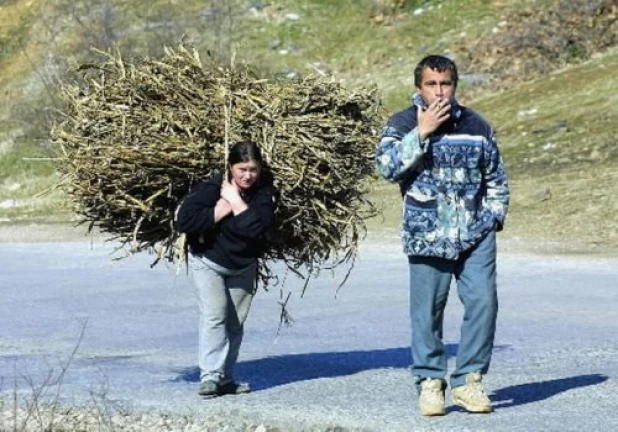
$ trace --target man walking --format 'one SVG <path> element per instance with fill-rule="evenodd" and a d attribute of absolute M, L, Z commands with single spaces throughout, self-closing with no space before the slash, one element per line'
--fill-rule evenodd
<path fill-rule="evenodd" d="M 376 154 L 377 167 L 383 178 L 399 184 L 403 198 L 402 243 L 409 262 L 410 286 L 410 312 L 412 331 L 412 370 L 419 395 L 419 411 L 426 416 L 445 415 L 445 400 L 447 357 L 442 339 L 444 311 L 452 278 L 456 278 L 458 293 L 464 307 L 464 314 L 455 369 L 449 378 L 453 403 L 471 412 L 491 412 L 493 407 L 482 386 L 482 377 L 489 369 L 495 332 L 498 307 L 496 279 L 496 232 L 502 230 L 508 207 L 510 194 L 506 175 L 493 129 L 490 124 L 474 111 L 457 103 L 455 96 L 458 80 L 457 66 L 447 57 L 431 55 L 421 60 L 414 71 L 416 91 L 412 106 L 393 115 L 384 129 Z"/>

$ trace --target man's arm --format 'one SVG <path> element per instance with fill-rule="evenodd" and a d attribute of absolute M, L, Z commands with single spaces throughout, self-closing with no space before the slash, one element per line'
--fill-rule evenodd
<path fill-rule="evenodd" d="M 393 116 L 383 130 L 382 137 L 376 153 L 377 168 L 383 177 L 391 181 L 398 181 L 406 177 L 408 172 L 418 167 L 429 147 L 429 136 L 435 132 L 442 124 L 448 120 L 450 115 L 451 105 L 448 101 L 434 100 L 426 109 L 416 106 Z"/>
<path fill-rule="evenodd" d="M 510 198 L 510 192 L 506 173 L 503 161 L 500 154 L 496 137 L 493 130 L 492 130 L 488 139 L 488 144 L 485 151 L 485 172 L 484 172 L 486 184 L 487 196 L 487 203 L 494 214 L 497 222 L 497 231 L 501 231 L 503 227 L 509 206 Z"/>
<path fill-rule="evenodd" d="M 418 127 L 411 129 L 404 127 L 397 127 L 396 123 L 390 122 L 383 130 L 382 136 L 376 152 L 376 161 L 378 170 L 385 179 L 395 182 L 403 179 L 408 171 L 415 168 L 421 163 L 428 146 L 428 140 L 421 140 L 418 131 Z"/>

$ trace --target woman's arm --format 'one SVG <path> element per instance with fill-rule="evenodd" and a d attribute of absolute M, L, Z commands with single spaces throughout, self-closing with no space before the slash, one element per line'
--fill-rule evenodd
<path fill-rule="evenodd" d="M 215 179 L 210 179 L 199 184 L 193 189 L 182 202 L 178 210 L 176 223 L 178 231 L 184 233 L 200 233 L 214 229 L 215 225 L 225 214 L 226 210 L 224 206 L 220 204 L 217 210 L 217 206 L 220 199 L 220 183 Z"/>
<path fill-rule="evenodd" d="M 228 202 L 232 213 L 236 216 L 248 209 L 248 206 L 242 198 L 240 192 L 238 188 L 233 181 L 223 181 L 221 188 L 221 197 Z"/>
<path fill-rule="evenodd" d="M 214 220 L 215 224 L 221 220 L 228 215 L 232 213 L 233 209 L 229 202 L 225 198 L 220 198 L 217 202 L 214 209 Z"/>
<path fill-rule="evenodd" d="M 225 229 L 229 230 L 233 235 L 246 238 L 257 238 L 266 232 L 272 225 L 274 221 L 274 214 L 276 206 L 276 199 L 274 187 L 267 186 L 259 189 L 248 204 L 245 204 L 246 209 L 236 215 L 226 225 Z"/>

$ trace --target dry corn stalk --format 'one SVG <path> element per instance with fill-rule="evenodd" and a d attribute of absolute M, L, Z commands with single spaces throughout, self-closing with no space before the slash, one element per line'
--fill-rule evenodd
<path fill-rule="evenodd" d="M 79 66 L 83 76 L 73 84 L 63 84 L 62 93 L 66 102 L 66 116 L 52 128 L 52 138 L 61 152 L 58 168 L 63 175 L 62 185 L 67 192 L 77 213 L 92 227 L 96 226 L 134 253 L 146 250 L 155 251 L 159 258 L 177 259 L 179 235 L 174 226 L 174 211 L 191 186 L 214 170 L 223 170 L 228 143 L 249 139 L 259 143 L 280 194 L 276 226 L 268 239 L 267 253 L 261 267 L 266 279 L 273 276 L 268 265 L 274 260 L 281 260 L 292 270 L 305 277 L 346 262 L 353 263 L 359 239 L 364 233 L 364 221 L 376 213 L 366 196 L 368 181 L 373 175 L 375 141 L 384 116 L 375 89 L 348 90 L 334 81 L 319 77 L 280 81 L 261 80 L 246 66 L 224 67 L 210 56 L 203 62 L 197 51 L 181 45 L 177 50 L 168 49 L 162 58 L 126 61 L 118 55 L 102 53 L 104 62 Z"/>

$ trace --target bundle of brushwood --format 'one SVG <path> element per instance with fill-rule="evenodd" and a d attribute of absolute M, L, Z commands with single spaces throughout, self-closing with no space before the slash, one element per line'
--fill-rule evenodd
<path fill-rule="evenodd" d="M 196 49 L 181 45 L 176 49 L 167 49 L 162 57 L 125 60 L 118 54 L 100 52 L 102 62 L 79 65 L 76 80 L 62 84 L 61 91 L 66 107 L 64 115 L 51 129 L 52 140 L 59 149 L 58 168 L 64 178 L 60 184 L 67 193 L 74 210 L 91 229 L 97 227 L 130 254 L 147 250 L 157 254 L 156 262 L 162 258 L 177 262 L 179 234 L 174 228 L 174 213 L 180 201 L 193 185 L 216 170 L 224 172 L 227 151 L 234 142 L 251 139 L 259 144 L 280 194 L 276 226 L 267 241 L 267 253 L 261 263 L 262 274 L 271 275 L 272 261 L 283 261 L 287 267 L 304 278 L 347 262 L 352 267 L 359 241 L 365 233 L 365 221 L 376 214 L 376 209 L 366 195 L 374 170 L 374 148 L 383 119 L 383 109 L 375 88 L 348 90 L 338 83 L 323 77 L 310 77 L 294 80 L 262 80 L 249 67 L 238 65 L 224 66 L 210 54 L 202 59 Z"/>

